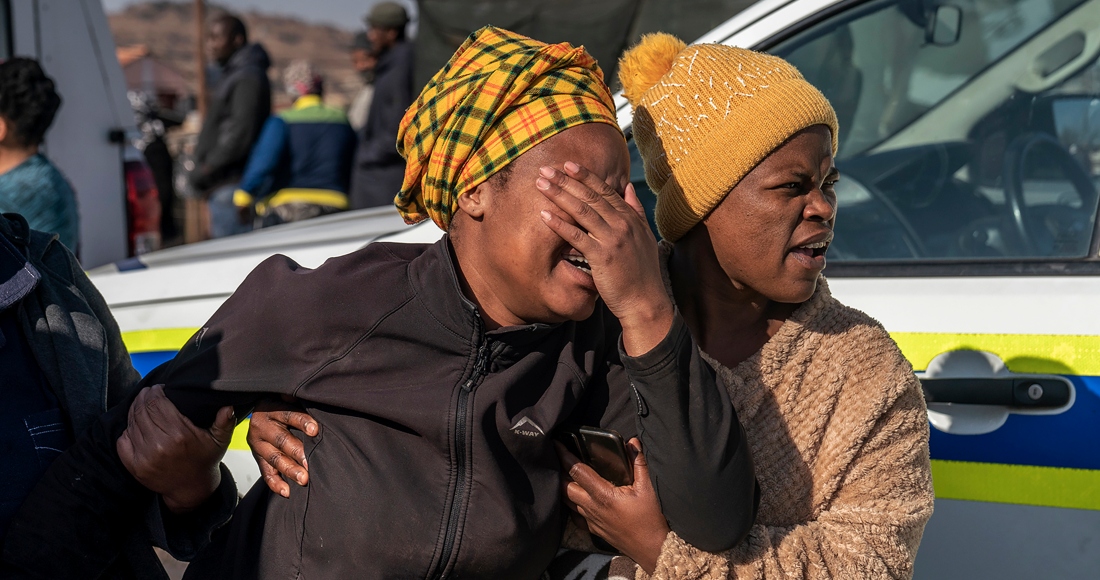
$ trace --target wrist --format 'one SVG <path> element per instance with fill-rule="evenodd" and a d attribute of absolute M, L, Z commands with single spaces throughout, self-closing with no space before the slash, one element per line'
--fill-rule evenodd
<path fill-rule="evenodd" d="M 645 571 L 647 575 L 651 575 L 655 572 L 664 544 L 669 532 L 667 525 L 654 533 L 648 540 L 637 557 L 632 557 L 639 566 Z"/>
<path fill-rule="evenodd" d="M 674 307 L 662 290 L 660 295 L 661 299 L 648 301 L 618 319 L 623 330 L 623 348 L 628 356 L 636 357 L 647 353 L 660 343 L 667 335 L 671 327 L 675 313 Z"/>
<path fill-rule="evenodd" d="M 220 466 L 216 466 L 201 478 L 180 486 L 168 492 L 162 493 L 161 497 L 164 504 L 172 513 L 178 515 L 194 511 L 204 504 L 214 493 L 221 484 L 221 473 Z"/>

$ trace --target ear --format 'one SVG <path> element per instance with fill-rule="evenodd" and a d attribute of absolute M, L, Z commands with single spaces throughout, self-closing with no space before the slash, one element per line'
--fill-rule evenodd
<path fill-rule="evenodd" d="M 7 139 L 9 131 L 8 121 L 4 117 L 0 116 L 0 143 L 2 143 Z"/>
<path fill-rule="evenodd" d="M 493 197 L 492 187 L 486 182 L 482 182 L 471 191 L 459 196 L 458 201 L 459 209 L 473 219 L 480 221 L 485 215 L 492 197 Z"/>

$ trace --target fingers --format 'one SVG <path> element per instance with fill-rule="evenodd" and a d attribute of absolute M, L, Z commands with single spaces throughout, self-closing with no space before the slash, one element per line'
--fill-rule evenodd
<path fill-rule="evenodd" d="M 289 488 L 282 494 L 285 484 L 279 475 L 283 475 L 287 480 L 295 482 L 299 485 L 307 485 L 309 481 L 309 472 L 300 464 L 285 453 L 281 447 L 281 436 L 275 436 L 270 440 L 262 434 L 253 433 L 254 426 L 250 423 L 249 432 L 249 445 L 267 485 L 273 491 L 286 497 L 289 493 Z M 284 437 L 297 440 L 292 434 L 281 425 L 269 422 L 263 429 L 270 431 L 277 429 Z M 268 479 L 267 474 L 272 474 L 272 479 Z"/>
<path fill-rule="evenodd" d="M 598 239 L 607 237 L 611 229 L 604 216 L 612 216 L 616 212 L 608 203 L 605 197 L 564 173 L 549 167 L 542 167 L 540 171 L 540 176 L 536 181 L 536 186 L 546 197 L 574 220 L 585 231 Z"/>
<path fill-rule="evenodd" d="M 236 424 L 234 408 L 231 406 L 226 406 L 219 410 L 209 431 L 210 435 L 218 445 L 227 449 L 231 441 Z"/>
<path fill-rule="evenodd" d="M 128 471 L 133 475 L 134 455 L 134 447 L 129 435 L 125 430 L 116 442 L 116 451 L 121 461 Z"/>
<path fill-rule="evenodd" d="M 319 430 L 319 426 L 308 414 L 289 411 L 281 412 L 261 413 L 254 412 L 249 427 L 247 439 L 249 446 L 256 450 L 262 444 L 271 446 L 306 469 L 308 468 L 304 446 L 301 440 L 288 430 L 289 425 L 309 434 L 309 430 L 316 434 Z"/>
<path fill-rule="evenodd" d="M 287 426 L 298 430 L 311 437 L 316 436 L 319 430 L 318 424 L 308 413 L 289 410 L 284 410 L 274 414 L 272 419 Z"/>
<path fill-rule="evenodd" d="M 643 452 L 640 440 L 636 436 L 627 443 L 632 456 L 634 477 L 634 482 L 633 486 L 636 488 L 647 488 L 652 486 L 648 470 L 648 464 Z"/>
<path fill-rule="evenodd" d="M 280 475 L 279 471 L 266 460 L 264 456 L 254 451 L 253 454 L 262 475 L 264 481 L 271 491 L 287 499 L 290 493 L 290 487 Z"/>
<path fill-rule="evenodd" d="M 623 203 L 624 197 L 620 192 L 584 167 L 571 161 L 567 161 L 564 165 L 565 172 L 571 177 L 602 197 L 610 206 L 618 211 L 624 210 L 627 206 Z"/>
<path fill-rule="evenodd" d="M 637 194 L 633 183 L 628 183 L 625 189 L 623 197 L 624 202 L 633 210 L 637 213 L 640 218 L 648 223 L 648 219 L 646 215 L 645 210 Z"/>

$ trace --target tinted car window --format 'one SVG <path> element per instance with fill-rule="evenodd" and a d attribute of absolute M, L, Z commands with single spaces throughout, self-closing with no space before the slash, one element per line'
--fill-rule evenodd
<path fill-rule="evenodd" d="M 840 212 L 830 258 L 834 261 L 960 259 L 996 259 L 1030 257 L 1082 258 L 1088 255 L 1096 220 L 1100 174 L 1100 53 L 1090 35 L 1100 33 L 1100 5 L 1079 0 L 888 0 L 864 3 L 797 33 L 768 50 L 793 62 L 833 103 L 841 124 L 841 145 L 837 161 L 842 177 L 837 189 Z"/>

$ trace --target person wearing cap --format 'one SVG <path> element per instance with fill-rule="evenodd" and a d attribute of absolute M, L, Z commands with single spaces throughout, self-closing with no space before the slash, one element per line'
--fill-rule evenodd
<path fill-rule="evenodd" d="M 837 211 L 835 157 L 838 139 L 837 117 L 825 97 L 783 59 L 734 47 L 708 44 L 688 46 L 666 33 L 647 36 L 621 59 L 620 74 L 625 96 L 633 106 L 633 131 L 649 185 L 657 196 L 656 216 L 668 290 L 744 423 L 758 476 L 761 494 L 758 517 L 747 538 L 730 551 L 707 551 L 672 532 L 645 557 L 657 561 L 655 569 L 638 570 L 637 578 L 681 579 L 844 578 L 911 578 L 916 551 L 933 507 L 926 410 L 921 386 L 893 340 L 876 320 L 833 299 L 822 273 Z M 606 517 L 622 508 L 614 501 L 598 503 L 585 497 L 582 486 L 570 483 L 568 497 L 606 537 L 619 539 L 649 534 L 634 522 Z M 610 565 L 611 574 L 635 577 L 634 563 L 619 558 Z M 649 510 L 662 506 L 651 494 Z"/>
<path fill-rule="evenodd" d="M 358 132 L 358 143 L 351 181 L 350 207 L 357 209 L 391 205 L 401 187 L 406 165 L 395 145 L 402 117 L 417 95 L 413 86 L 414 58 L 413 44 L 406 38 L 406 27 L 410 19 L 404 7 L 394 2 L 380 2 L 374 6 L 365 19 L 367 26 L 367 36 L 377 62 L 374 69 L 373 92 L 365 123 Z"/>
<path fill-rule="evenodd" d="M 608 427 L 645 445 L 645 461 L 635 452 L 634 485 L 604 490 L 613 495 L 661 498 L 665 510 L 644 523 L 661 540 L 669 529 L 715 551 L 731 547 L 750 529 L 756 486 L 743 431 L 726 392 L 718 388 L 667 294 L 662 291 L 657 245 L 629 181 L 628 153 L 601 70 L 583 48 L 544 43 L 488 26 L 474 33 L 423 91 L 402 121 L 399 144 L 408 165 L 396 206 L 409 223 L 430 219 L 447 233 L 435 244 L 376 243 L 308 270 L 279 255 L 259 265 L 176 357 L 150 373 L 140 385 L 165 385 L 148 400 L 175 408 L 201 429 L 233 405 L 239 418 L 267 395 L 293 395 L 320 426 L 306 448 L 312 476 L 307 487 L 288 488 L 285 500 L 258 482 L 188 570 L 186 578 L 302 577 L 329 578 L 455 577 L 460 578 L 539 578 L 559 547 L 563 531 L 560 464 L 551 437 L 566 422 Z M 23 506 L 79 522 L 107 517 L 87 508 L 86 494 L 108 490 L 121 501 L 137 487 L 197 500 L 217 483 L 215 470 L 180 470 L 170 461 L 151 469 L 146 459 L 165 450 L 142 448 L 137 433 L 161 428 L 126 403 L 116 407 L 51 468 Z M 44 528 L 24 541 L 40 554 L 50 554 L 58 531 Z M 592 475 L 586 466 L 569 464 L 573 476 Z M 616 546 L 640 559 L 633 543 Z"/>
<path fill-rule="evenodd" d="M 357 133 L 365 126 L 374 93 L 374 87 L 375 71 L 378 60 L 371 43 L 365 31 L 360 31 L 354 37 L 349 52 L 349 56 L 353 67 L 360 76 L 363 85 L 350 104 L 347 114 L 350 125 Z"/>
<path fill-rule="evenodd" d="M 323 79 L 311 62 L 304 60 L 294 60 L 285 68 L 283 76 L 285 91 L 294 100 L 291 107 L 268 119 L 250 156 L 234 198 L 237 207 L 255 212 L 264 227 L 299 221 L 346 210 L 349 174 L 355 147 L 355 135 L 343 112 L 323 104 Z"/>

